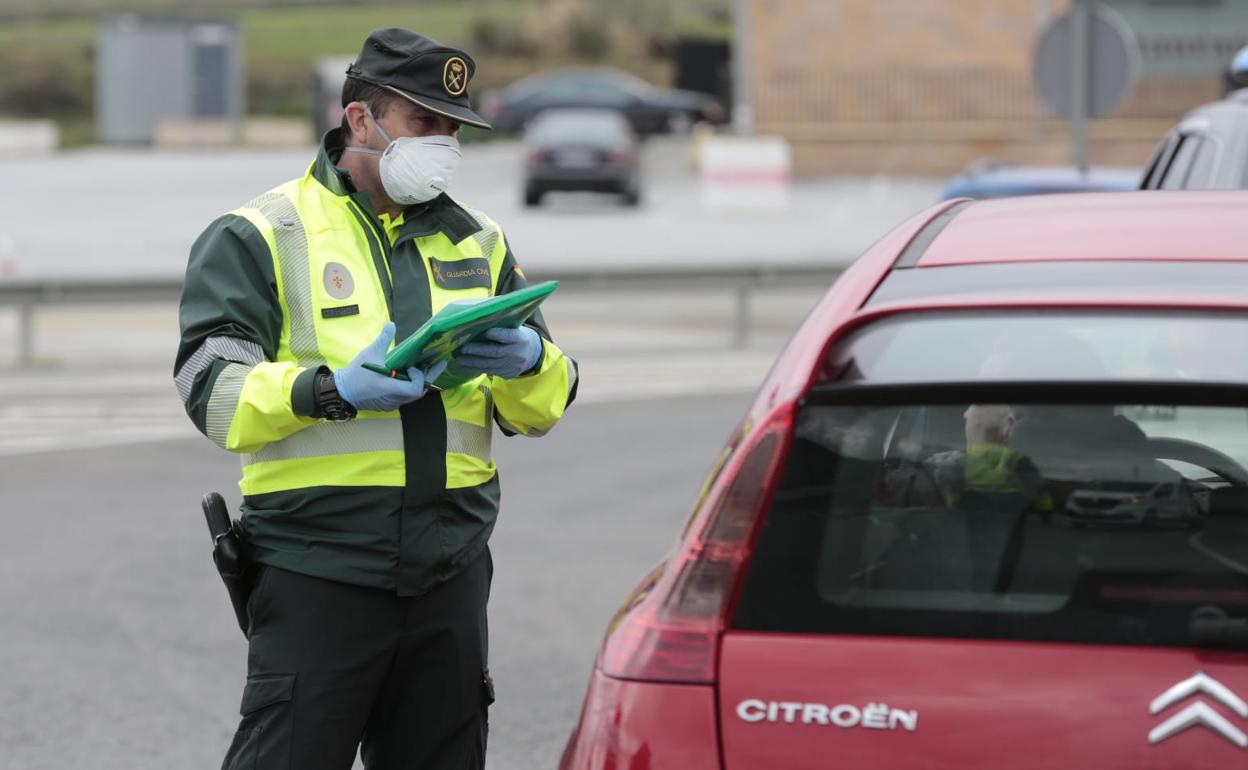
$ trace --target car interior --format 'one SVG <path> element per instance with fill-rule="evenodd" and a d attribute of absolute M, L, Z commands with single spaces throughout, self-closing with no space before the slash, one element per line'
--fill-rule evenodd
<path fill-rule="evenodd" d="M 1029 403 L 993 405 L 1002 429 L 985 443 L 971 434 L 971 404 L 848 406 L 810 402 L 800 411 L 788 465 L 765 522 L 734 622 L 735 627 L 774 630 L 1135 644 L 1243 644 L 1248 634 L 1248 471 L 1233 457 L 1248 454 L 1248 410 L 1233 406 Z"/>

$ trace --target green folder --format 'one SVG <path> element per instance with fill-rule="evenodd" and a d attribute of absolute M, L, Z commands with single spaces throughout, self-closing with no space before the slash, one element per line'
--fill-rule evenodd
<path fill-rule="evenodd" d="M 407 380 L 406 371 L 413 367 L 424 370 L 443 360 L 449 361 L 460 347 L 479 338 L 489 329 L 498 327 L 517 328 L 533 315 L 539 305 L 558 287 L 558 281 L 548 281 L 505 294 L 476 301 L 452 303 L 443 308 L 386 355 L 382 364 L 365 363 L 364 367 L 376 373 Z M 457 371 L 453 361 L 433 385 L 440 389 L 455 387 L 473 377 L 476 373 Z"/>

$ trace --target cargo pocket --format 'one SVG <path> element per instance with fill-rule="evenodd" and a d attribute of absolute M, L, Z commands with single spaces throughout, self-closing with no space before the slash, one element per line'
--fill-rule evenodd
<path fill-rule="evenodd" d="M 295 684 L 296 673 L 249 675 L 244 689 L 240 710 L 242 720 L 223 764 L 223 770 L 266 770 L 270 768 L 288 768 L 292 733 L 293 710 L 290 705 Z"/>

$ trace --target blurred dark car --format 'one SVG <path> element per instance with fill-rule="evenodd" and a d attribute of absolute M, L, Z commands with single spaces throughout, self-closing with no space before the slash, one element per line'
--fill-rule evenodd
<path fill-rule="evenodd" d="M 1064 193 L 1128 191 L 1137 188 L 1140 172 L 1137 168 L 1093 167 L 1081 174 L 1075 167 L 1047 167 L 1021 166 L 995 161 L 979 161 L 969 165 L 962 173 L 947 181 L 940 199 L 969 198 L 980 200 L 1008 197 Z"/>
<path fill-rule="evenodd" d="M 626 205 L 638 205 L 640 198 L 637 139 L 627 119 L 617 111 L 606 109 L 559 109 L 544 111 L 527 124 L 524 136 L 526 162 L 524 177 L 524 204 L 536 207 L 548 191 L 583 191 L 617 193 Z"/>
<path fill-rule="evenodd" d="M 711 96 L 697 92 L 656 87 L 626 72 L 604 69 L 571 69 L 539 73 L 520 80 L 503 89 L 482 94 L 479 113 L 498 131 L 519 132 L 527 122 L 542 111 L 554 108 L 601 108 L 617 110 L 625 114 L 637 133 L 643 135 L 685 131 L 698 122 L 721 123 L 726 118 L 723 106 Z"/>

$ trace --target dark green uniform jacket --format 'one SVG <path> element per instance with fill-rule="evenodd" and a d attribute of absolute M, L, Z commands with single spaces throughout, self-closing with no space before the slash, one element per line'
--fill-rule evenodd
<path fill-rule="evenodd" d="M 174 378 L 191 420 L 215 443 L 242 456 L 243 523 L 254 558 L 259 562 L 314 576 L 416 596 L 452 576 L 482 551 L 496 521 L 500 489 L 490 450 L 494 422 L 508 435 L 541 436 L 555 425 L 575 396 L 578 368 L 553 342 L 539 314 L 529 322 L 543 338 L 543 357 L 534 371 L 513 379 L 483 376 L 387 413 L 361 412 L 357 419 L 335 424 L 314 418 L 313 374 L 320 366 L 343 367 L 393 319 L 401 341 L 448 302 L 510 292 L 526 284 L 501 231 L 489 218 L 444 196 L 409 209 L 395 221 L 374 215 L 367 199 L 334 164 L 343 150 L 338 130 L 331 131 L 306 175 L 274 189 L 213 222 L 192 247 L 180 309 L 181 337 Z"/>

